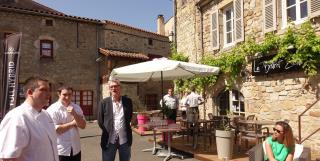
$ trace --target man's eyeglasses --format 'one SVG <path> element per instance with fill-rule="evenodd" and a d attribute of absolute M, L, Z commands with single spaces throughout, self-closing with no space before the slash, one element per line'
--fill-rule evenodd
<path fill-rule="evenodd" d="M 285 131 L 281 131 L 275 128 L 273 128 L 273 131 L 279 133 L 283 133 Z"/>
<path fill-rule="evenodd" d="M 109 86 L 109 88 L 116 88 L 120 86 L 118 85 L 111 85 L 113 86 Z"/>

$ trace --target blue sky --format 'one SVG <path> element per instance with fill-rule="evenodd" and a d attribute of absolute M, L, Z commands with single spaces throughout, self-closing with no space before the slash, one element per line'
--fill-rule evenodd
<path fill-rule="evenodd" d="M 163 14 L 166 22 L 173 14 L 173 9 L 172 0 L 34 0 L 37 2 L 54 9 L 69 15 L 98 19 L 103 20 L 109 20 L 153 32 L 156 32 L 156 19 L 159 14 Z"/>

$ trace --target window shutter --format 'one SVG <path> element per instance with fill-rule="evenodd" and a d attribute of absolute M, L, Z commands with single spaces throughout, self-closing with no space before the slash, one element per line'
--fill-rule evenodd
<path fill-rule="evenodd" d="M 244 40 L 244 34 L 243 17 L 243 0 L 235 0 L 234 3 L 234 9 L 235 13 L 234 11 L 235 18 L 234 16 L 235 28 L 235 42 L 240 42 Z"/>
<path fill-rule="evenodd" d="M 320 15 L 320 0 L 308 0 L 308 14 L 310 18 L 312 18 L 316 17 Z"/>
<path fill-rule="evenodd" d="M 277 21 L 277 25 L 280 27 L 277 29 L 281 28 L 282 24 L 282 4 L 283 0 L 276 0 L 277 6 L 277 15 L 276 13 Z"/>
<path fill-rule="evenodd" d="M 276 30 L 276 0 L 263 0 L 264 4 L 263 8 L 264 26 L 263 28 L 265 33 Z"/>
<path fill-rule="evenodd" d="M 219 49 L 219 28 L 218 17 L 218 13 L 216 10 L 214 13 L 213 11 L 211 18 L 212 18 L 211 21 L 212 19 L 211 28 L 212 44 L 212 49 L 215 50 Z"/>

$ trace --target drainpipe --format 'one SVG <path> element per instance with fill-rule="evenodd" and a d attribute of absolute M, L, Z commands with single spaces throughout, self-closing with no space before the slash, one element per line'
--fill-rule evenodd
<path fill-rule="evenodd" d="M 100 96 L 101 96 L 100 83 L 100 61 L 97 61 L 99 58 L 99 27 L 97 23 L 96 25 L 96 58 L 97 63 L 96 65 L 97 69 L 96 80 L 96 89 L 97 93 L 96 110 L 99 108 Z"/>
<path fill-rule="evenodd" d="M 177 49 L 177 0 L 173 0 L 173 4 L 174 16 L 174 36 L 173 40 L 175 49 Z"/>

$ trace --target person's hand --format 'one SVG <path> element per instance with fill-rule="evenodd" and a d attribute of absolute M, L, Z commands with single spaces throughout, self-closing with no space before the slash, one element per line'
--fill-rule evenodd
<path fill-rule="evenodd" d="M 72 127 L 73 126 L 77 126 L 76 120 L 73 119 L 71 122 Z"/>
<path fill-rule="evenodd" d="M 74 106 L 68 106 L 67 108 L 67 112 L 71 114 L 71 115 L 75 115 L 76 113 L 73 107 Z"/>

